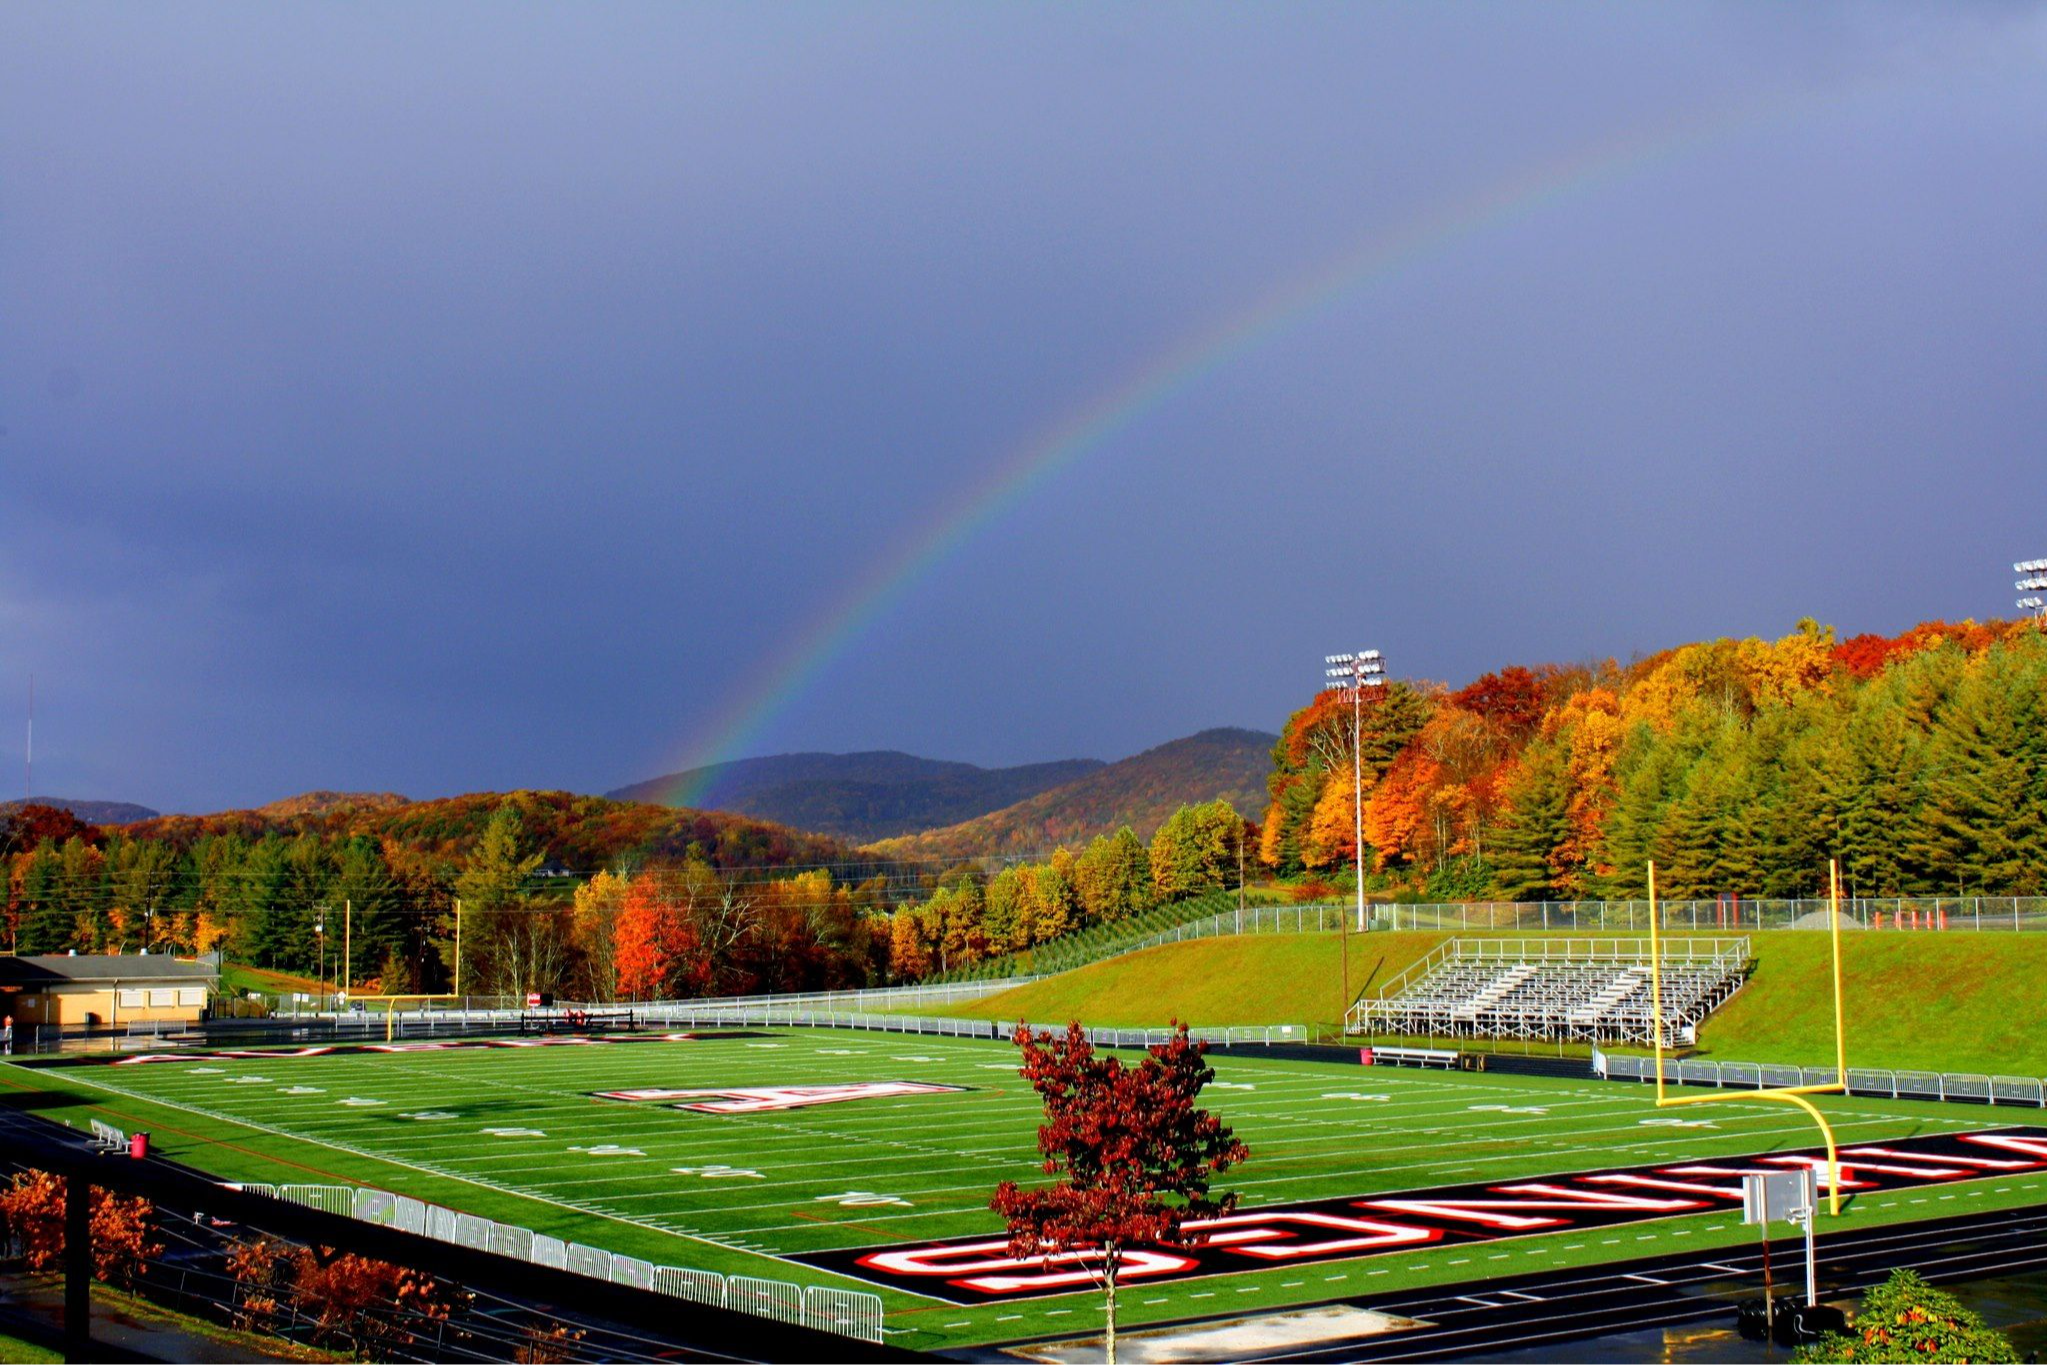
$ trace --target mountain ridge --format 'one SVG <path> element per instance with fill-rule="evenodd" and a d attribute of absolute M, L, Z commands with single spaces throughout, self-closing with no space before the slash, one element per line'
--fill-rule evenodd
<path fill-rule="evenodd" d="M 96 825 L 117 825 L 158 818 L 162 813 L 135 803 L 117 801 L 67 798 L 37 795 L 27 799 L 0 802 L 0 817 L 28 805 L 44 806 L 67 811 L 86 823 Z"/>
<path fill-rule="evenodd" d="M 1255 819 L 1267 799 L 1265 781 L 1277 735 L 1233 727 L 1216 727 L 1158 745 L 1004 808 L 953 825 L 873 842 L 867 849 L 881 856 L 940 861 L 973 857 L 1039 853 L 1061 843 L 1070 846 L 1127 825 L 1147 839 L 1178 807 L 1219 799 L 1228 800 L 1246 819 Z"/>
<path fill-rule="evenodd" d="M 867 841 L 948 826 L 1002 808 L 1067 783 L 1105 766 L 1099 759 L 1074 759 L 992 768 L 951 760 L 926 759 L 896 749 L 843 753 L 807 752 L 734 760 L 633 783 L 604 793 L 608 799 L 670 805 L 669 792 L 692 790 L 692 807 L 725 811 L 844 839 Z"/>

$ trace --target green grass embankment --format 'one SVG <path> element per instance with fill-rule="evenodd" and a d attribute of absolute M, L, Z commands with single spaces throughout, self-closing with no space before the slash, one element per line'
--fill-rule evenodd
<path fill-rule="evenodd" d="M 1842 934 L 1849 1066 L 2047 1076 L 2047 936 L 2004 933 L 1855 931 Z M 1753 936 L 1757 965 L 1748 986 L 1704 1024 L 1699 1055 L 1714 1059 L 1827 1065 L 1835 1059 L 1829 935 L 1817 932 L 1777 931 Z"/>
<path fill-rule="evenodd" d="M 1229 936 L 1164 945 L 1098 963 L 944 1011 L 949 1014 L 1006 1020 L 1025 1018 L 1040 1024 L 1075 1019 L 1108 1026 L 1160 1026 L 1175 1018 L 1199 1026 L 1298 1024 L 1333 1032 L 1345 1006 L 1341 935 L 1331 934 Z M 1398 932 L 1348 936 L 1350 993 L 1376 989 L 1447 939 L 1447 934 Z"/>
<path fill-rule="evenodd" d="M 241 996 L 251 991 L 274 995 L 288 995 L 296 993 L 325 993 L 334 989 L 334 983 L 320 981 L 311 977 L 236 963 L 226 963 L 221 971 L 221 990 L 228 995 Z"/>
<path fill-rule="evenodd" d="M 2047 935 L 1851 931 L 1842 935 L 1850 1066 L 2047 1076 Z M 1198 1025 L 1302 1023 L 1332 1033 L 1341 1014 L 1340 940 L 1334 935 L 1256 935 L 1171 944 L 1108 960 L 943 1012 L 976 1017 L 1048 1023 L 1077 1018 L 1096 1025 L 1157 1026 L 1176 1018 Z M 1750 933 L 1757 961 L 1753 978 L 1702 1030 L 1700 1056 L 1712 1059 L 1826 1065 L 1834 1057 L 1829 936 L 1809 930 Z M 1351 990 L 1370 993 L 1454 934 L 1383 932 L 1349 938 Z"/>

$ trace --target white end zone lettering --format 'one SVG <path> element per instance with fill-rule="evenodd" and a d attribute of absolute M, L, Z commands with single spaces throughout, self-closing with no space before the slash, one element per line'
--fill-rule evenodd
<path fill-rule="evenodd" d="M 1275 1261 L 1377 1251 L 1428 1244 L 1441 1240 L 1441 1230 L 1385 1221 L 1353 1218 L 1328 1213 L 1275 1211 L 1264 1213 L 1238 1214 L 1215 1219 L 1189 1220 L 1183 1230 L 1199 1239 L 1200 1246 L 1225 1250 L 1233 1254 Z M 1304 1233 L 1337 1233 L 1312 1240 L 1299 1240 Z"/>
<path fill-rule="evenodd" d="M 1011 1257 L 1006 1238 L 960 1244 L 939 1245 L 862 1255 L 857 1265 L 886 1275 L 911 1279 L 934 1278 L 990 1296 L 1048 1293 L 1097 1283 L 1097 1271 L 1086 1267 L 1086 1262 L 1101 1259 L 1087 1252 L 1064 1252 L 1029 1258 Z M 1119 1255 L 1119 1281 L 1186 1272 L 1197 1267 L 1195 1259 L 1164 1249 L 1126 1249 Z M 1075 1267 L 1060 1271 L 1057 1266 Z"/>
<path fill-rule="evenodd" d="M 681 1089 L 641 1089 L 593 1092 L 594 1097 L 630 1102 L 668 1103 L 675 1108 L 694 1112 L 729 1115 L 779 1111 L 851 1101 L 964 1092 L 965 1087 L 909 1082 L 891 1081 L 805 1086 L 781 1086 Z"/>
<path fill-rule="evenodd" d="M 2031 1158 L 2031 1164 L 2038 1165 L 2047 1164 L 2047 1134 L 2034 1136 L 2006 1132 L 2002 1133 L 1969 1133 L 1960 1135 L 1960 1140 L 1966 1143 L 1989 1146 Z"/>
<path fill-rule="evenodd" d="M 1136 1247 L 1124 1252 L 1122 1276 L 1160 1281 L 1244 1271 L 1254 1265 L 1302 1266 L 1337 1259 L 1406 1253 L 1432 1246 L 1466 1246 L 1565 1228 L 1588 1231 L 1724 1209 L 1739 1198 L 1742 1175 L 1824 1164 L 1824 1153 L 1809 1150 L 1734 1155 L 1713 1160 L 1575 1172 L 1497 1184 L 1485 1182 L 1379 1195 L 1332 1197 L 1187 1222 L 1188 1245 Z M 1076 1253 L 1020 1261 L 1008 1256 L 1006 1239 L 969 1237 L 955 1241 L 811 1252 L 793 1257 L 802 1263 L 953 1303 L 972 1304 L 1070 1292 L 1093 1281 L 1086 1256 Z M 1899 1190 L 1990 1178 L 2047 1167 L 2047 1131 L 2008 1129 L 1922 1135 L 1851 1147 L 1841 1152 L 1846 1184 L 1858 1189 Z"/>
<path fill-rule="evenodd" d="M 1587 1184 L 1619 1185 L 1635 1188 L 1660 1189 L 1727 1199 L 1736 1203 L 1741 1203 L 1745 1195 L 1739 1182 L 1714 1185 L 1627 1173 L 1588 1176 L 1584 1178 Z"/>
<path fill-rule="evenodd" d="M 1944 1154 L 1938 1159 L 1941 1166 L 1963 1166 L 1994 1171 L 2005 1170 L 2025 1170 L 2037 1168 L 2041 1163 L 2037 1161 L 1998 1159 L 1949 1154 Z M 1880 1147 L 1857 1148 L 1854 1155 L 1858 1157 L 1877 1156 L 1919 1160 L 1915 1153 Z"/>
<path fill-rule="evenodd" d="M 1515 1210 L 1555 1210 L 1575 1213 L 1620 1211 L 1659 1215 L 1709 1207 L 1700 1199 L 1655 1199 L 1542 1183 L 1494 1186 L 1494 1193 L 1516 1197 L 1504 1199 L 1382 1199 L 1355 1201 L 1357 1207 L 1474 1223 L 1497 1229 L 1523 1231 L 1537 1228 L 1569 1225 L 1571 1219 L 1511 1212 Z"/>

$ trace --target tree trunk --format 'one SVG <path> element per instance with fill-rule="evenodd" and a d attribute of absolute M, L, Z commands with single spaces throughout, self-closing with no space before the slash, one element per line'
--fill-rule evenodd
<path fill-rule="evenodd" d="M 1110 1248 L 1104 1274 L 1105 1294 L 1105 1336 L 1107 1365 L 1116 1365 L 1116 1280 L 1120 1259 L 1119 1248 Z"/>

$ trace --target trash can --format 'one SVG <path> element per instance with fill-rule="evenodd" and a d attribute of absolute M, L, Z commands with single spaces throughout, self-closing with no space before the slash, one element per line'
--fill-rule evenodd
<path fill-rule="evenodd" d="M 149 1154 L 150 1135 L 146 1132 L 138 1131 L 131 1135 L 130 1142 L 130 1153 L 132 1158 L 139 1159 L 146 1158 Z"/>

